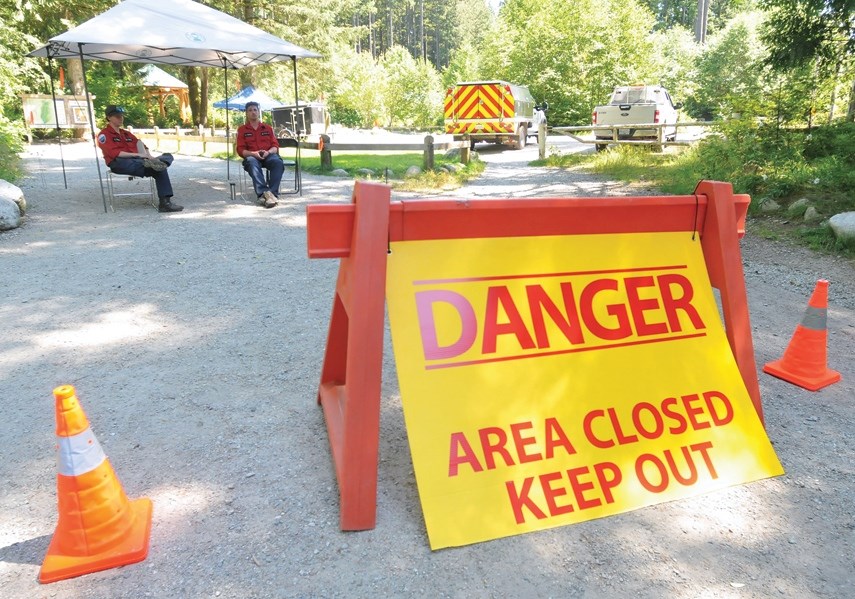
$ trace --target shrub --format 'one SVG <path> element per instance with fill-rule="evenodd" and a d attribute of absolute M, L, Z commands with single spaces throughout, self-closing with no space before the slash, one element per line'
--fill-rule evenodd
<path fill-rule="evenodd" d="M 6 180 L 12 182 L 16 181 L 22 174 L 22 164 L 19 154 L 23 148 L 23 141 L 24 131 L 20 124 L 11 122 L 0 112 L 0 179 Z"/>

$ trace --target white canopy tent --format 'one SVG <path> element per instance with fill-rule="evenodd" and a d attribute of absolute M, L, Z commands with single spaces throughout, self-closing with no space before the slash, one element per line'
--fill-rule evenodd
<path fill-rule="evenodd" d="M 293 65 L 295 102 L 298 98 L 296 61 L 300 58 L 318 58 L 320 54 L 299 47 L 231 16 L 191 0 L 126 0 L 75 28 L 50 39 L 47 44 L 31 52 L 29 56 L 53 58 L 80 58 L 82 65 L 85 59 L 235 69 L 272 63 L 290 59 Z M 94 115 L 90 114 L 89 119 L 95 145 Z M 105 212 L 108 208 L 102 179 L 101 188 Z M 96 159 L 100 180 L 101 172 L 96 145 Z M 227 160 L 227 177 L 231 176 Z"/>

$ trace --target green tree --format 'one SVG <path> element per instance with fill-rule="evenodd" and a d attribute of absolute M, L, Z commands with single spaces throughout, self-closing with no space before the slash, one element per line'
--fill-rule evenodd
<path fill-rule="evenodd" d="M 441 118 L 442 110 L 442 85 L 440 75 L 432 65 L 414 59 L 406 48 L 397 46 L 390 49 L 382 59 L 381 64 L 385 74 L 384 94 L 389 126 L 398 125 L 423 127 L 436 125 Z"/>
<path fill-rule="evenodd" d="M 763 102 L 771 96 L 764 83 L 762 58 L 764 50 L 758 35 L 758 26 L 762 15 L 758 13 L 748 13 L 735 19 L 722 31 L 709 39 L 706 48 L 698 62 L 696 90 L 686 99 L 686 109 L 693 117 L 706 119 L 729 118 L 735 114 L 748 115 L 767 115 L 767 109 Z"/>
<path fill-rule="evenodd" d="M 497 25 L 485 42 L 482 74 L 487 78 L 497 78 L 528 86 L 538 101 L 547 100 L 550 105 L 550 121 L 554 124 L 589 124 L 592 107 L 606 99 L 614 86 L 642 82 L 655 76 L 651 31 L 655 20 L 648 9 L 633 1 L 607 0 L 580 0 L 573 2 L 562 0 L 507 0 L 500 8 Z"/>
<path fill-rule="evenodd" d="M 648 81 L 660 83 L 668 90 L 675 102 L 682 101 L 693 93 L 696 87 L 696 66 L 703 47 L 695 42 L 692 32 L 681 26 L 676 26 L 667 31 L 656 31 L 652 36 L 654 51 L 652 58 L 652 75 Z"/>
<path fill-rule="evenodd" d="M 480 79 L 481 61 L 481 53 L 474 47 L 470 43 L 465 41 L 456 51 L 453 55 L 451 61 L 442 72 L 442 81 L 443 87 L 448 88 L 458 82 L 465 81 L 471 81 Z"/>
<path fill-rule="evenodd" d="M 835 87 L 838 79 L 848 80 L 851 84 L 848 120 L 855 120 L 855 0 L 761 0 L 761 5 L 769 11 L 762 38 L 768 49 L 767 61 L 778 71 L 784 71 L 812 64 L 822 73 L 835 78 Z"/>
<path fill-rule="evenodd" d="M 352 126 L 369 127 L 385 118 L 386 110 L 383 91 L 385 87 L 386 73 L 371 56 L 369 52 L 357 52 L 347 45 L 340 45 L 332 52 L 330 60 L 332 77 L 332 85 L 329 91 L 328 101 L 333 121 Z"/>

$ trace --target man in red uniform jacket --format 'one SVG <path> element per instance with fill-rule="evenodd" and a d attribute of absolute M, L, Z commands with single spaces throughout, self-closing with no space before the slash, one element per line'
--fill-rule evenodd
<path fill-rule="evenodd" d="M 124 116 L 124 108 L 109 104 L 105 110 L 108 126 L 101 130 L 98 136 L 98 143 L 108 167 L 113 173 L 141 177 L 154 177 L 159 199 L 159 212 L 177 212 L 183 210 L 183 206 L 171 203 L 173 192 L 167 168 L 173 161 L 173 155 L 163 154 L 157 158 L 151 155 L 143 143 L 130 132 L 122 128 Z"/>
<path fill-rule="evenodd" d="M 236 150 L 239 156 L 244 158 L 243 167 L 252 179 L 256 195 L 266 208 L 271 208 L 277 205 L 280 185 L 284 170 L 284 165 L 279 154 L 279 143 L 271 126 L 260 121 L 260 108 L 258 102 L 248 102 L 245 107 L 246 123 L 238 128 L 236 142 Z M 262 168 L 266 168 L 269 173 L 269 184 L 265 178 Z"/>

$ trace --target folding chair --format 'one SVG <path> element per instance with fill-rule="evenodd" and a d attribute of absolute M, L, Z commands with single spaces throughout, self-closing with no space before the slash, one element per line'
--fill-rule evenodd
<path fill-rule="evenodd" d="M 280 185 L 280 195 L 295 194 L 299 193 L 302 196 L 302 187 L 300 163 L 300 148 L 298 138 L 286 137 L 284 138 L 277 138 L 280 146 L 280 152 L 285 168 L 282 181 Z M 283 155 L 282 150 L 294 149 L 293 156 L 289 156 Z M 289 184 L 287 175 L 290 169 L 293 169 L 293 178 Z"/>
<path fill-rule="evenodd" d="M 115 212 L 114 202 L 117 197 L 129 197 L 134 196 L 147 197 L 150 205 L 156 209 L 158 208 L 158 203 L 154 179 L 150 177 L 137 177 L 124 174 L 113 173 L 110 169 L 107 169 L 107 179 L 109 200 L 111 211 Z M 117 191 L 116 186 L 117 182 L 123 179 L 127 179 L 128 183 L 121 183 L 119 188 L 130 189 L 134 191 Z M 146 178 L 149 182 L 146 186 Z"/>
<path fill-rule="evenodd" d="M 246 201 L 256 201 L 257 199 L 255 192 L 254 184 L 248 172 L 241 166 L 240 190 L 239 195 Z M 268 169 L 261 169 L 265 176 L 265 180 L 269 187 L 270 175 Z"/>
<path fill-rule="evenodd" d="M 280 183 L 280 191 L 279 195 L 302 194 L 302 188 L 300 164 L 300 154 L 299 139 L 290 138 L 277 138 L 280 145 L 280 154 L 284 167 L 283 177 Z M 240 194 L 243 199 L 249 201 L 256 201 L 254 186 L 246 170 L 241 166 L 242 175 L 240 189 Z M 270 176 L 269 170 L 262 169 L 265 175 L 265 179 L 269 186 Z M 294 149 L 293 156 L 287 155 L 282 150 Z M 293 178 L 288 176 L 289 171 L 293 174 Z"/>

